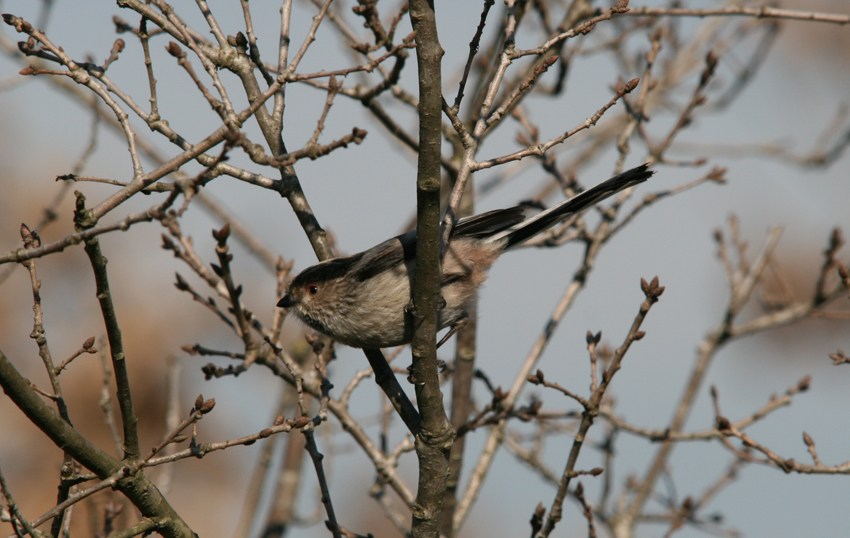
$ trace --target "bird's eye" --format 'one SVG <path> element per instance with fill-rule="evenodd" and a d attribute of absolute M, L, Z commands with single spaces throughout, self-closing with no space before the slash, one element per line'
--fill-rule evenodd
<path fill-rule="evenodd" d="M 307 289 L 310 294 L 311 295 L 315 295 L 318 293 L 319 289 L 317 285 L 313 284 L 307 286 Z"/>

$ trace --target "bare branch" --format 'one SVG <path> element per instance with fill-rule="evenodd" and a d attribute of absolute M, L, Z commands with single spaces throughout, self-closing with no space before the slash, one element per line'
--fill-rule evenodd
<path fill-rule="evenodd" d="M 639 7 L 630 9 L 624 14 L 634 16 L 690 16 L 697 17 L 720 16 L 744 16 L 762 18 L 771 18 L 788 19 L 832 23 L 842 25 L 850 23 L 850 15 L 809 12 L 775 8 L 767 5 L 749 7 L 745 6 L 735 6 L 713 9 L 662 8 Z"/>

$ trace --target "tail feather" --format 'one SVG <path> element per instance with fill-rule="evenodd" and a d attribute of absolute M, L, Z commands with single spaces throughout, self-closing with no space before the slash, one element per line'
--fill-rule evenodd
<path fill-rule="evenodd" d="M 639 184 L 652 176 L 654 172 L 647 170 L 649 164 L 645 164 L 621 173 L 561 203 L 524 220 L 508 228 L 493 235 L 489 241 L 502 241 L 506 239 L 505 250 L 521 243 L 543 231 L 556 223 L 581 212 L 586 209 L 626 188 Z"/>

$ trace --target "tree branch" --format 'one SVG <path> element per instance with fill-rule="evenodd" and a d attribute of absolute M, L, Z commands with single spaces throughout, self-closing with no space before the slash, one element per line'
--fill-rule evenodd
<path fill-rule="evenodd" d="M 420 147 L 417 178 L 417 240 L 413 295 L 413 311 L 409 314 L 414 317 L 416 329 L 411 346 L 413 357 L 411 378 L 415 385 L 417 399 L 422 419 L 420 431 L 416 437 L 416 450 L 419 462 L 419 486 L 414 507 L 411 534 L 414 538 L 438 537 L 443 513 L 443 499 L 446 487 L 448 458 L 455 432 L 447 419 L 440 387 L 436 355 L 437 312 L 441 279 L 440 204 L 441 111 L 442 107 L 441 62 L 443 52 L 438 39 L 434 5 L 426 0 L 415 0 L 410 3 L 410 19 L 415 32 L 419 87 L 419 141 Z"/>

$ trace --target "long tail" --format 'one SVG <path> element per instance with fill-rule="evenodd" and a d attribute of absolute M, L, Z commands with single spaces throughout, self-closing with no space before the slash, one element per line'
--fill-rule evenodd
<path fill-rule="evenodd" d="M 648 163 L 621 173 L 561 203 L 524 220 L 490 237 L 490 241 L 501 241 L 507 238 L 505 249 L 510 248 L 527 240 L 553 225 L 592 206 L 622 190 L 640 183 L 652 176 L 654 172 L 647 170 Z"/>

